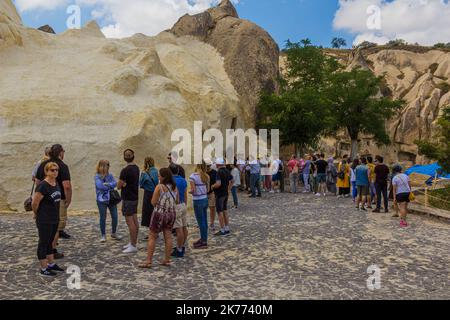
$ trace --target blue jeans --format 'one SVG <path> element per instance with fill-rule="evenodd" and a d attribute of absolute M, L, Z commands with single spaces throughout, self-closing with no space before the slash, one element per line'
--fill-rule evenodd
<path fill-rule="evenodd" d="M 106 222 L 107 210 L 109 209 L 111 215 L 112 223 L 112 233 L 115 234 L 117 230 L 118 222 L 118 216 L 117 205 L 112 206 L 107 203 L 97 201 L 97 205 L 99 210 L 100 220 L 100 228 L 102 236 L 106 236 Z"/>
<path fill-rule="evenodd" d="M 200 230 L 200 232 L 201 240 L 206 243 L 208 239 L 208 213 L 207 215 L 208 209 L 208 199 L 204 199 L 200 200 L 195 200 L 193 201 L 194 205 L 194 210 L 197 222 L 199 226 Z"/>
<path fill-rule="evenodd" d="M 237 190 L 237 186 L 233 186 L 231 190 L 231 191 L 233 198 L 234 206 L 238 207 L 238 199 Z"/>
<path fill-rule="evenodd" d="M 256 192 L 258 192 L 258 195 L 261 195 L 260 176 L 260 174 L 251 174 L 250 176 L 250 180 L 251 192 L 252 192 L 251 196 L 254 197 L 256 196 Z"/>
<path fill-rule="evenodd" d="M 352 182 L 352 198 L 355 200 L 356 199 L 358 194 L 357 189 L 356 181 L 352 181 L 351 184 Z"/>

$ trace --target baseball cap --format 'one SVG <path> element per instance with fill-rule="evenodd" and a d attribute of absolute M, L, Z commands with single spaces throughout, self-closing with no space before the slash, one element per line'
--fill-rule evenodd
<path fill-rule="evenodd" d="M 225 165 L 225 160 L 222 158 L 217 158 L 216 160 L 216 164 L 219 165 Z"/>

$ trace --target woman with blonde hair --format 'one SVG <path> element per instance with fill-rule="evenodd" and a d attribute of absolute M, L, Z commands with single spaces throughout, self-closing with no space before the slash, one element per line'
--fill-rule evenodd
<path fill-rule="evenodd" d="M 64 272 L 64 270 L 55 264 L 54 259 L 53 242 L 58 231 L 59 217 L 59 207 L 61 200 L 61 190 L 56 180 L 59 172 L 59 167 L 55 162 L 50 162 L 45 165 L 44 169 L 45 179 L 39 184 L 33 197 L 32 206 L 34 217 L 38 231 L 39 238 L 37 254 L 40 264 L 40 275 L 47 277 L 52 277 L 56 276 L 56 272 Z"/>
<path fill-rule="evenodd" d="M 95 182 L 96 192 L 96 199 L 100 217 L 99 220 L 101 235 L 101 242 L 106 242 L 106 220 L 107 210 L 109 209 L 111 215 L 112 223 L 112 229 L 111 238 L 117 240 L 121 240 L 121 237 L 117 235 L 118 217 L 117 204 L 110 203 L 111 193 L 117 186 L 117 181 L 112 174 L 109 173 L 110 165 L 109 161 L 105 160 L 100 160 L 96 167 L 96 174 L 94 178 Z"/>
<path fill-rule="evenodd" d="M 206 171 L 206 165 L 204 161 L 203 163 L 196 166 L 195 172 L 191 175 L 189 179 L 190 185 L 190 192 L 193 198 L 193 203 L 195 215 L 199 226 L 200 232 L 200 239 L 194 243 L 194 249 L 206 249 L 208 246 L 208 195 L 207 195 L 209 188 L 210 182 L 210 178 Z"/>

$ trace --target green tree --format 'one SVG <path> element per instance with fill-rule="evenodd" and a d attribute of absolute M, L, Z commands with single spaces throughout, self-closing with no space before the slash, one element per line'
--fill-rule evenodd
<path fill-rule="evenodd" d="M 310 39 L 304 39 L 297 43 L 287 41 L 285 51 L 287 58 L 287 77 L 280 79 L 280 94 L 263 94 L 258 107 L 258 127 L 280 129 L 280 140 L 282 146 L 295 145 L 297 150 L 315 146 L 324 132 L 329 129 L 333 122 L 323 91 L 332 73 L 338 69 L 339 65 L 334 59 L 323 54 L 321 49 L 311 44 Z"/>
<path fill-rule="evenodd" d="M 342 47 L 346 47 L 347 45 L 346 40 L 342 38 L 336 37 L 334 37 L 331 42 L 332 48 L 339 49 Z"/>
<path fill-rule="evenodd" d="M 373 138 L 380 144 L 386 144 L 390 143 L 390 139 L 385 127 L 385 122 L 393 117 L 404 105 L 404 101 L 400 100 L 393 100 L 388 97 L 384 97 L 379 94 L 383 84 L 383 77 L 376 77 L 371 71 L 358 68 L 349 71 L 336 72 L 332 75 L 328 89 L 327 95 L 335 122 L 334 121 L 333 131 L 337 131 L 345 128 L 351 140 L 351 157 L 354 158 L 358 152 L 358 138 L 361 133 L 373 135 Z"/>
<path fill-rule="evenodd" d="M 445 172 L 450 173 L 450 106 L 447 106 L 444 110 L 443 115 L 439 118 L 438 123 L 439 127 L 438 133 L 436 137 L 436 142 L 432 143 L 433 142 L 421 141 L 419 140 L 415 142 L 419 148 L 419 153 L 426 156 L 430 159 L 437 160 L 439 164 Z"/>

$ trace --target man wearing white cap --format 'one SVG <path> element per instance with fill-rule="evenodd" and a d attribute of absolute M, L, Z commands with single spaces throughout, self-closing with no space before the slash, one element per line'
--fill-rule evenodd
<path fill-rule="evenodd" d="M 225 161 L 222 157 L 216 160 L 216 165 L 218 169 L 217 174 L 217 180 L 213 186 L 216 198 L 216 209 L 218 214 L 221 230 L 214 235 L 218 236 L 224 236 L 230 234 L 229 223 L 229 218 L 227 208 L 228 196 L 233 183 L 233 179 L 229 171 L 225 167 Z"/>

